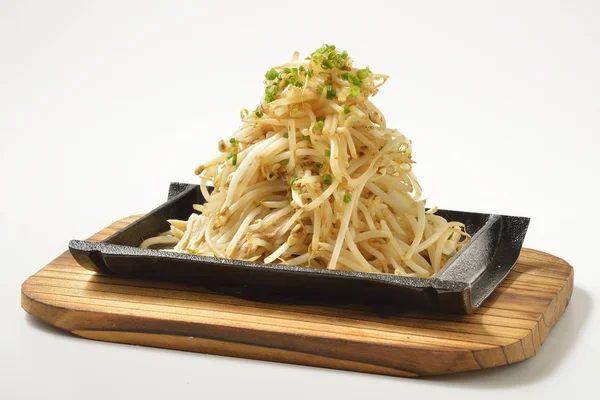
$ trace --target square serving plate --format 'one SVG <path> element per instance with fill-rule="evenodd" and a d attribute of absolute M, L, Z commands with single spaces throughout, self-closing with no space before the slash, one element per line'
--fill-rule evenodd
<path fill-rule="evenodd" d="M 378 310 L 398 311 L 408 309 L 435 312 L 470 313 L 483 302 L 506 276 L 518 258 L 529 222 L 529 218 L 446 210 L 439 210 L 437 214 L 447 219 L 463 222 L 473 238 L 432 278 L 403 277 L 392 275 L 316 269 L 305 267 L 268 264 L 185 254 L 138 248 L 142 241 L 169 229 L 168 219 L 187 219 L 193 211 L 193 204 L 201 204 L 205 202 L 198 185 L 171 182 L 167 201 L 138 220 L 101 242 L 73 240 L 69 243 L 70 252 L 81 266 L 97 272 L 138 279 L 163 280 L 199 285 L 221 292 L 258 301 L 330 304 L 360 304 L 376 306 Z"/>

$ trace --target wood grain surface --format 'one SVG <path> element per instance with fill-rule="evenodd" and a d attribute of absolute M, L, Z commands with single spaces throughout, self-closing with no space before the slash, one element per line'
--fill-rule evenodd
<path fill-rule="evenodd" d="M 246 358 L 408 377 L 451 373 L 489 368 L 522 361 L 535 355 L 550 331 L 565 310 L 573 291 L 573 269 L 568 263 L 554 256 L 525 248 L 510 274 L 473 315 L 403 314 L 395 316 L 380 316 L 358 306 L 339 307 L 266 304 L 218 294 L 197 286 L 125 279 L 93 273 L 79 266 L 66 251 L 22 284 L 22 307 L 29 313 L 54 326 L 84 338 Z M 92 236 L 91 240 L 102 240 L 135 220 L 135 216 L 119 221 Z"/>

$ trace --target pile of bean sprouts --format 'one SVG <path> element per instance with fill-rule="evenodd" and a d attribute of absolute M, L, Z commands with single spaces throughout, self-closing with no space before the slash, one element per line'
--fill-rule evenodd
<path fill-rule="evenodd" d="M 270 69 L 265 76 L 265 91 L 259 106 L 253 111 L 241 110 L 243 124 L 230 139 L 219 141 L 220 156 L 196 169 L 206 203 L 193 206 L 196 212 L 187 221 L 170 220 L 171 231 L 143 242 L 141 247 L 162 247 L 189 254 L 319 268 L 425 277 L 433 276 L 470 239 L 461 222 L 450 222 L 435 214 L 436 208 L 426 210 L 420 187 L 412 170 L 413 165 L 411 141 L 396 130 L 388 128 L 384 116 L 369 99 L 389 77 L 354 67 L 346 51 L 341 52 L 332 45 L 324 45 L 304 60 L 296 52 L 290 62 Z M 209 183 L 215 188 L 209 193 Z"/>

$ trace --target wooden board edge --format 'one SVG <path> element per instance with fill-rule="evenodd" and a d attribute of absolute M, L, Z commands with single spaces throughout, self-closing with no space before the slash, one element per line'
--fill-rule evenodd
<path fill-rule="evenodd" d="M 534 347 L 536 341 L 530 338 L 536 334 L 533 329 L 527 337 L 505 346 L 495 346 L 485 350 L 469 350 L 478 367 L 457 368 L 447 372 L 432 370 L 409 371 L 352 360 L 346 360 L 285 349 L 271 348 L 244 343 L 228 342 L 207 338 L 159 334 L 144 332 L 111 330 L 104 327 L 100 329 L 78 329 L 72 322 L 74 318 L 68 315 L 78 311 L 63 308 L 40 301 L 22 291 L 22 305 L 25 311 L 51 325 L 84 338 L 127 344 L 134 344 L 225 356 L 233 356 L 268 361 L 294 364 L 404 377 L 415 377 L 423 375 L 438 375 L 446 373 L 456 373 L 500 366 L 522 361 L 533 356 L 537 350 L 530 352 L 525 350 L 524 341 L 531 340 Z M 95 313 L 94 319 L 99 318 L 110 320 L 110 315 L 103 316 L 102 313 Z M 564 311 L 565 307 L 558 306 Z"/>
<path fill-rule="evenodd" d="M 353 371 L 404 377 L 415 377 L 423 375 L 437 375 L 481 369 L 482 367 L 475 358 L 475 352 L 467 349 L 449 349 L 436 351 L 445 355 L 444 360 L 439 360 L 441 364 L 456 366 L 461 365 L 462 369 L 441 371 L 438 364 L 431 365 L 431 369 L 408 370 L 342 357 L 328 357 L 317 352 L 313 353 L 233 341 L 222 341 L 207 337 L 194 337 L 193 345 L 187 344 L 190 334 L 175 335 L 161 332 L 157 333 L 137 330 L 130 326 L 126 327 L 119 323 L 121 315 L 115 314 L 67 309 L 41 301 L 23 291 L 22 296 L 22 308 L 30 314 L 59 329 L 84 338 L 128 344 L 132 343 L 154 347 L 165 348 L 209 354 L 247 358 Z M 430 354 L 431 350 L 426 348 L 418 349 L 399 346 L 396 350 L 414 353 Z M 151 318 L 136 318 L 136 326 L 142 327 L 152 325 Z M 165 342 L 159 338 L 165 336 L 174 339 L 169 346 L 165 346 Z M 86 322 L 99 320 L 104 321 L 103 325 Z M 139 338 L 143 343 L 133 343 L 132 338 Z M 232 348 L 240 349 L 241 353 L 231 352 Z M 124 330 L 116 330 L 109 328 L 114 325 Z M 454 365 L 453 360 L 466 361 Z M 86 313 L 87 321 L 83 317 L 80 313 Z M 361 342 L 353 345 L 362 346 Z M 220 342 L 221 348 L 215 345 Z"/>
<path fill-rule="evenodd" d="M 268 348 L 233 342 L 223 342 L 211 339 L 176 335 L 155 334 L 143 332 L 102 330 L 71 330 L 67 318 L 58 319 L 60 314 L 71 311 L 33 299 L 22 291 L 21 300 L 22 308 L 29 314 L 58 329 L 86 339 L 116 343 L 138 345 L 222 356 L 242 358 L 272 362 L 278 362 L 291 364 L 376 374 L 400 377 L 416 377 L 420 375 L 410 372 L 392 368 L 349 360 L 340 360 L 311 354 L 279 349 Z"/>
<path fill-rule="evenodd" d="M 417 377 L 417 374 L 407 371 L 350 360 L 343 360 L 312 354 L 274 348 L 269 348 L 242 343 L 228 342 L 198 337 L 187 337 L 175 335 L 157 334 L 138 332 L 128 332 L 84 330 L 71 332 L 78 336 L 89 339 L 125 344 L 130 344 L 215 355 L 291 364 L 375 374 L 403 377 Z"/>
<path fill-rule="evenodd" d="M 536 355 L 550 332 L 564 313 L 570 302 L 574 288 L 574 270 L 572 266 L 563 259 L 541 251 L 535 250 L 539 254 L 543 254 L 553 258 L 563 263 L 565 267 L 569 272 L 568 276 L 564 283 L 538 320 L 536 326 L 532 329 L 528 335 L 521 339 L 517 343 L 502 347 L 509 364 L 526 360 Z"/>
<path fill-rule="evenodd" d="M 73 310 L 47 303 L 28 293 L 22 285 L 21 292 L 21 304 L 23 309 L 30 314 L 57 328 L 85 338 L 120 343 L 133 344 L 226 356 L 230 356 L 285 363 L 405 377 L 414 377 L 422 375 L 436 375 L 496 367 L 522 361 L 535 355 L 551 330 L 565 311 L 571 299 L 574 287 L 574 268 L 564 260 L 548 253 L 533 250 L 538 254 L 557 260 L 568 270 L 568 277 L 537 322 L 536 326 L 524 337 L 504 346 L 492 346 L 488 349 L 480 350 L 461 350 L 470 353 L 474 363 L 464 368 L 460 367 L 448 372 L 433 369 L 429 370 L 410 371 L 356 360 L 347 360 L 287 349 L 275 348 L 252 344 L 217 340 L 213 338 L 195 337 L 149 332 L 141 332 L 134 330 L 120 331 L 112 330 L 107 327 L 89 327 L 82 329 L 74 324 L 74 313 L 81 313 L 85 311 Z M 113 314 L 94 312 L 96 318 L 111 318 Z M 120 221 L 129 222 L 139 216 L 131 216 Z"/>

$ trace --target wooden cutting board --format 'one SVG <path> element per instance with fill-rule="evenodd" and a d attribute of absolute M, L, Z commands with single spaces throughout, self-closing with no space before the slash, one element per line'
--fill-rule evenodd
<path fill-rule="evenodd" d="M 573 291 L 573 269 L 568 263 L 554 256 L 525 248 L 510 274 L 483 305 L 472 315 L 404 314 L 396 316 L 380 316 L 358 306 L 340 307 L 266 304 L 218 294 L 196 286 L 125 279 L 93 273 L 79 266 L 66 251 L 22 284 L 22 307 L 29 313 L 56 327 L 85 338 L 113 342 L 142 345 L 238 357 L 408 377 L 451 373 L 489 368 L 522 361 L 535 355 L 550 331 L 565 310 Z M 102 240 L 134 221 L 138 217 L 129 217 L 115 223 L 92 236 L 91 240 Z"/>

